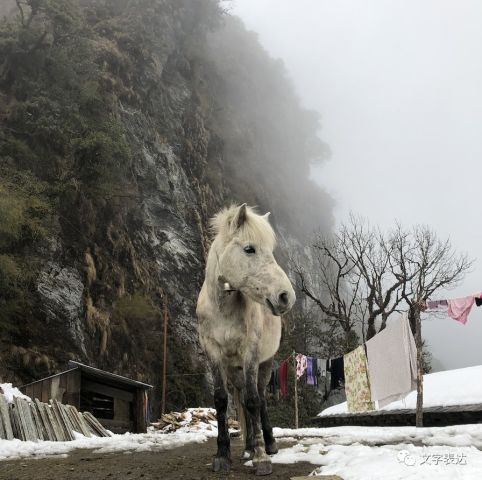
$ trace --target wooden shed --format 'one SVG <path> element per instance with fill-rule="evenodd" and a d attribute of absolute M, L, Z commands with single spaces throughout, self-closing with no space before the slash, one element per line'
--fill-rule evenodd
<path fill-rule="evenodd" d="M 76 362 L 70 360 L 68 370 L 25 385 L 20 388 L 22 392 L 32 398 L 36 398 L 43 402 L 48 402 L 50 399 L 75 406 L 81 412 L 87 411 L 92 413 L 104 427 L 115 433 L 133 432 L 138 433 L 146 433 L 148 424 L 148 391 L 153 386 Z"/>

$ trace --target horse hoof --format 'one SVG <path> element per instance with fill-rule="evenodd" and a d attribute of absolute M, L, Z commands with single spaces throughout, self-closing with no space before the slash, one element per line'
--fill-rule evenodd
<path fill-rule="evenodd" d="M 258 476 L 262 476 L 269 475 L 272 473 L 272 465 L 271 461 L 261 461 L 263 462 L 258 463 L 256 467 L 256 472 L 254 473 Z"/>
<path fill-rule="evenodd" d="M 231 462 L 228 458 L 224 457 L 214 457 L 213 459 L 212 468 L 214 472 L 220 472 L 220 471 L 224 472 L 228 472 L 230 468 Z"/>
<path fill-rule="evenodd" d="M 244 450 L 241 456 L 241 460 L 249 460 L 253 459 L 254 455 L 254 451 L 252 450 Z"/>
<path fill-rule="evenodd" d="M 276 441 L 273 441 L 273 443 L 269 444 L 266 445 L 266 453 L 269 455 L 273 455 L 278 453 L 278 449 Z"/>

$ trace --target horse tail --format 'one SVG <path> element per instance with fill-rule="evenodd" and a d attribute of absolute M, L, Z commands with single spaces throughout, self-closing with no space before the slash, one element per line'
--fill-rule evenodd
<path fill-rule="evenodd" d="M 244 409 L 241 400 L 241 393 L 239 389 L 235 388 L 234 391 L 234 401 L 237 414 L 237 419 L 239 423 L 241 432 L 242 441 L 245 442 L 246 440 L 246 421 Z"/>

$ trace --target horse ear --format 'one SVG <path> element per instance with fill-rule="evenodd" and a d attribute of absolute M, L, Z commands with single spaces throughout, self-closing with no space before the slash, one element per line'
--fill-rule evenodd
<path fill-rule="evenodd" d="M 247 219 L 247 205 L 248 204 L 244 203 L 239 208 L 233 220 L 232 224 L 235 228 L 236 229 L 240 228 L 246 221 Z"/>

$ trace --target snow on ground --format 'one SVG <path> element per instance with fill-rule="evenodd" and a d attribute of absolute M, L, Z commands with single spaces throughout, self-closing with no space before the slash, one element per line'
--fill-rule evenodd
<path fill-rule="evenodd" d="M 440 372 L 424 375 L 424 407 L 477 404 L 482 402 L 482 365 L 471 367 Z M 390 403 L 380 410 L 416 409 L 416 391 L 412 391 L 402 400 Z M 326 416 L 338 414 L 348 413 L 347 402 L 330 407 L 322 411 L 318 416 Z"/>
<path fill-rule="evenodd" d="M 279 442 L 280 450 L 278 454 L 272 457 L 274 463 L 292 463 L 304 461 L 320 466 L 314 470 L 314 475 L 338 475 L 345 480 L 450 480 L 454 479 L 475 480 L 482 478 L 482 425 L 464 425 L 458 426 L 418 429 L 414 427 L 338 427 L 321 429 L 317 428 L 299 429 L 274 429 L 274 433 Z M 297 439 L 297 444 L 288 448 L 283 448 L 283 442 Z"/>
<path fill-rule="evenodd" d="M 201 443 L 212 437 L 217 435 L 217 429 L 208 430 L 189 432 L 179 430 L 169 434 L 156 433 L 115 435 L 111 437 L 96 437 L 88 438 L 76 433 L 76 440 L 69 442 L 52 442 L 48 441 L 28 442 L 17 440 L 0 440 L 0 460 L 12 460 L 24 458 L 36 459 L 54 455 L 60 455 L 64 456 L 75 449 L 93 449 L 94 453 L 137 452 L 156 451 L 174 448 L 190 443 Z"/>
<path fill-rule="evenodd" d="M 13 387 L 11 383 L 0 383 L 0 392 L 4 394 L 6 398 L 8 403 L 12 403 L 14 397 L 19 397 L 28 401 L 31 401 L 31 398 L 23 394 L 18 388 L 14 387 Z"/>
<path fill-rule="evenodd" d="M 425 428 L 407 427 L 349 427 L 286 429 L 275 428 L 274 433 L 280 448 L 279 453 L 272 457 L 274 463 L 285 463 L 308 462 L 313 464 L 313 475 L 338 475 L 344 480 L 480 480 L 482 470 L 482 424 Z M 0 440 L 0 460 L 36 459 L 54 455 L 65 456 L 74 449 L 90 449 L 97 453 L 130 453 L 165 450 L 192 443 L 201 443 L 217 435 L 217 428 L 211 424 L 198 424 L 193 432 L 188 425 L 172 433 L 164 433 L 152 430 L 145 434 L 133 434 L 117 435 L 107 438 L 88 438 L 76 433 L 76 440 L 69 442 L 23 442 L 19 440 Z"/>
<path fill-rule="evenodd" d="M 201 443 L 212 437 L 217 437 L 217 423 L 212 421 L 206 423 L 202 422 L 192 425 L 190 423 L 194 413 L 198 416 L 207 415 L 213 409 L 189 409 L 182 427 L 171 433 L 157 431 L 151 427 L 147 434 L 133 434 L 115 435 L 106 438 L 94 437 L 88 438 L 74 431 L 76 440 L 68 442 L 51 442 L 47 441 L 27 442 L 16 440 L 0 440 L 0 460 L 12 460 L 24 458 L 35 459 L 58 455 L 66 456 L 70 452 L 76 449 L 91 449 L 96 453 L 137 452 L 156 451 L 169 449 L 192 443 Z"/>

